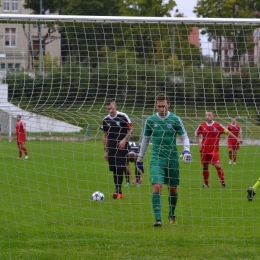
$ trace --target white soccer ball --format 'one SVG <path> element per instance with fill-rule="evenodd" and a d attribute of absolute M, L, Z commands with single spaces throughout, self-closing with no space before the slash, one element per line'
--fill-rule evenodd
<path fill-rule="evenodd" d="M 97 191 L 93 193 L 92 196 L 92 200 L 95 201 L 104 201 L 104 194 L 102 192 L 98 191 Z"/>

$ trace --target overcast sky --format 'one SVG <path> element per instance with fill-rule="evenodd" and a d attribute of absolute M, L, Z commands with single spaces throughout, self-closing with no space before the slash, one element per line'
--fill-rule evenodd
<path fill-rule="evenodd" d="M 195 17 L 195 14 L 193 12 L 194 7 L 197 5 L 197 0 L 175 0 L 175 1 L 177 5 L 178 6 L 174 8 L 177 9 L 179 9 L 179 12 L 184 14 L 185 17 Z"/>

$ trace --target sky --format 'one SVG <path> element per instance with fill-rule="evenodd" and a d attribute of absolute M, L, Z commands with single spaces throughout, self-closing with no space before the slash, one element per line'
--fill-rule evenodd
<path fill-rule="evenodd" d="M 184 16 L 185 17 L 189 18 L 190 17 L 196 17 L 196 16 L 193 12 L 194 7 L 197 5 L 197 0 L 175 0 L 175 2 L 177 5 L 174 9 L 173 14 L 173 16 L 175 11 L 177 8 L 180 14 L 181 12 Z M 213 56 L 213 52 L 211 50 L 211 44 L 208 42 L 207 37 L 207 36 L 200 35 L 200 40 L 202 52 L 205 55 Z"/>
<path fill-rule="evenodd" d="M 180 13 L 183 13 L 185 17 L 196 17 L 194 13 L 193 12 L 194 7 L 197 5 L 197 0 L 175 0 L 175 1 L 177 5 L 175 8 L 176 9 L 178 9 Z"/>

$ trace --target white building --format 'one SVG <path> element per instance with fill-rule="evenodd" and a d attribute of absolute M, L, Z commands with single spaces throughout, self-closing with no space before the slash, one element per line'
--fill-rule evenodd
<path fill-rule="evenodd" d="M 48 53 L 53 58 L 60 60 L 61 47 L 60 42 L 60 35 L 56 27 L 57 26 L 49 27 L 45 24 L 41 25 L 41 29 L 39 24 L 20 24 L 16 23 L 4 24 L 0 24 L 0 53 L 5 55 L 4 59 L 0 54 L 0 70 L 31 70 L 34 66 L 34 60 L 36 60 Z M 5 14 L 33 14 L 32 10 L 23 8 L 25 0 L 3 0 L 0 9 L 0 13 Z M 40 37 L 39 30 L 41 30 L 42 48 L 40 46 Z"/>

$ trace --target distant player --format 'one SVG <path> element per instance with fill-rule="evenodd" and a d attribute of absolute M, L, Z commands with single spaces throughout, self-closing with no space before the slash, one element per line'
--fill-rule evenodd
<path fill-rule="evenodd" d="M 223 169 L 220 163 L 219 148 L 219 143 L 221 134 L 226 134 L 232 137 L 238 141 L 236 142 L 241 142 L 235 135 L 219 123 L 213 120 L 214 116 L 212 111 L 207 111 L 205 115 L 206 115 L 206 122 L 201 123 L 195 132 L 195 138 L 197 143 L 200 148 L 201 158 L 201 162 L 203 166 L 203 173 L 204 183 L 202 187 L 205 188 L 209 187 L 209 164 L 211 164 L 216 168 L 222 187 L 226 187 Z M 202 141 L 200 141 L 199 136 L 202 135 Z"/>
<path fill-rule="evenodd" d="M 103 119 L 101 128 L 103 131 L 104 159 L 109 162 L 109 170 L 113 172 L 113 178 L 115 186 L 115 191 L 113 194 L 113 199 L 123 199 L 122 186 L 124 174 L 124 171 L 126 167 L 128 151 L 128 140 L 130 137 L 133 130 L 132 124 L 130 119 L 127 114 L 117 111 L 117 107 L 115 101 L 111 99 L 106 101 L 106 108 L 109 114 Z"/>
<path fill-rule="evenodd" d="M 237 156 L 237 149 L 238 151 L 240 147 L 240 143 L 236 139 L 231 136 L 226 136 L 226 141 L 228 145 L 229 153 L 229 164 L 236 164 Z M 235 117 L 234 116 L 231 120 L 231 122 L 227 127 L 228 130 L 233 133 L 236 137 L 242 141 L 242 130 L 240 126 L 237 122 Z"/>
<path fill-rule="evenodd" d="M 253 187 L 249 187 L 247 191 L 248 194 L 247 199 L 248 197 L 248 201 L 252 201 L 254 196 L 255 196 L 257 190 L 259 189 L 260 185 L 260 178 L 259 178 L 256 183 L 255 183 Z"/>
<path fill-rule="evenodd" d="M 137 159 L 140 148 L 139 144 L 136 142 L 129 142 L 129 152 L 127 156 L 127 163 L 125 171 L 126 183 L 125 187 L 130 186 L 130 176 L 132 179 L 132 183 L 136 185 L 136 187 L 140 187 L 140 185 L 142 182 L 142 180 L 140 180 L 142 177 L 136 167 L 136 159 Z M 132 174 L 129 162 L 133 162 L 135 166 L 135 180 Z"/>
<path fill-rule="evenodd" d="M 22 156 L 23 151 L 25 155 L 25 159 L 28 159 L 28 154 L 27 150 L 25 146 L 26 136 L 26 126 L 25 122 L 20 118 L 22 118 L 21 115 L 17 115 L 16 120 L 17 121 L 15 125 L 15 131 L 13 135 L 13 139 L 16 135 L 18 149 L 19 151 L 19 155 L 18 159 L 21 159 L 22 157 Z"/>

